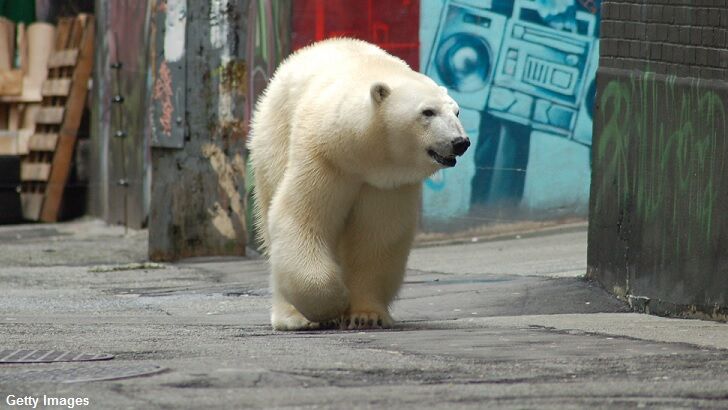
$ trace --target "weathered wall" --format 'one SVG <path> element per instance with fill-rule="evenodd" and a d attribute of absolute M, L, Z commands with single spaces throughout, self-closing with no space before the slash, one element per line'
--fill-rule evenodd
<path fill-rule="evenodd" d="M 425 229 L 450 230 L 513 219 L 532 218 L 540 219 L 586 214 L 588 201 L 594 84 L 599 44 L 599 1 L 585 0 L 422 0 L 420 36 L 421 44 L 421 71 L 446 86 L 461 106 L 461 118 L 473 145 L 455 168 L 439 172 L 425 183 L 423 206 Z"/>
<path fill-rule="evenodd" d="M 148 96 L 149 92 L 147 64 L 150 24 L 150 3 L 146 2 L 123 0 L 97 1 L 95 14 L 97 23 L 94 76 L 92 122 L 90 189 L 90 213 L 112 224 L 123 224 L 138 229 L 146 224 L 149 201 L 149 173 L 151 168 L 148 127 Z M 124 99 L 122 104 L 112 104 L 112 97 L 119 95 Z M 118 68 L 111 67 L 120 62 Z"/>
<path fill-rule="evenodd" d="M 636 308 L 660 314 L 695 314 L 727 319 L 728 297 L 728 170 L 728 46 L 728 0 L 674 1 L 604 1 L 603 9 L 601 62 L 599 66 L 591 196 L 588 262 L 589 274 L 615 293 L 633 301 Z"/>
<path fill-rule="evenodd" d="M 246 242 L 244 141 L 247 133 L 246 112 L 248 94 L 247 35 L 250 0 L 218 0 L 207 2 L 197 2 L 181 0 L 158 0 L 154 7 L 159 16 L 155 20 L 155 48 L 150 66 L 156 69 L 152 72 L 154 121 L 152 125 L 152 187 L 149 232 L 149 251 L 151 259 L 162 260 L 201 255 L 244 255 Z"/>

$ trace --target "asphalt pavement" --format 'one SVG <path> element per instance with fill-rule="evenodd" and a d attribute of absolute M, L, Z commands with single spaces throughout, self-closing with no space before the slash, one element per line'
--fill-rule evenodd
<path fill-rule="evenodd" d="M 586 270 L 586 227 L 579 227 L 479 242 L 413 249 L 406 281 L 392 314 L 398 323 L 393 330 L 274 332 L 268 324 L 269 297 L 267 263 L 261 258 L 199 258 L 172 264 L 154 264 L 146 262 L 146 232 L 107 226 L 93 219 L 60 224 L 0 226 L 0 358 L 52 354 L 45 351 L 114 355 L 112 359 L 83 361 L 43 363 L 0 363 L 0 408 L 33 408 L 33 399 L 39 399 L 35 408 L 151 409 L 210 408 L 391 408 L 395 409 L 450 408 L 605 408 L 728 408 L 728 324 L 667 318 L 631 313 L 626 305 L 582 277 Z"/>

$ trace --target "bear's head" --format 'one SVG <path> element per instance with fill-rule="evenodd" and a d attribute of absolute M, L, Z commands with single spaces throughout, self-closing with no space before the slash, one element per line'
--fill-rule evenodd
<path fill-rule="evenodd" d="M 377 167 L 372 167 L 366 179 L 369 183 L 382 188 L 421 181 L 440 169 L 456 166 L 456 157 L 463 155 L 471 144 L 458 117 L 459 109 L 457 104 L 448 94 L 446 88 L 439 86 L 432 80 L 418 73 L 415 77 L 396 82 L 374 82 L 369 89 L 379 141 L 386 152 L 382 155 L 386 160 Z"/>

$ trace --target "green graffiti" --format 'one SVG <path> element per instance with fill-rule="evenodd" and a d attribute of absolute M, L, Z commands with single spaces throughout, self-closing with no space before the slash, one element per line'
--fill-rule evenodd
<path fill-rule="evenodd" d="M 636 216 L 643 229 L 649 229 L 664 240 L 662 255 L 663 262 L 668 251 L 678 255 L 706 249 L 716 243 L 715 214 L 718 203 L 718 189 L 725 186 L 726 138 L 727 127 L 725 105 L 720 96 L 698 80 L 678 82 L 675 76 L 658 78 L 650 72 L 642 76 L 610 81 L 600 95 L 601 129 L 595 148 L 595 212 L 606 212 L 613 206 L 621 214 L 631 214 Z"/>
<path fill-rule="evenodd" d="M 254 0 L 249 3 L 248 18 L 248 42 L 246 46 L 246 54 L 249 66 L 247 93 L 246 106 L 246 120 L 250 120 L 253 110 L 253 105 L 271 78 L 277 66 L 290 53 L 290 35 L 292 0 Z M 255 230 L 254 215 L 254 176 L 250 162 L 246 159 L 246 188 L 247 194 L 246 219 L 248 228 L 249 246 L 259 249 L 258 235 Z"/>

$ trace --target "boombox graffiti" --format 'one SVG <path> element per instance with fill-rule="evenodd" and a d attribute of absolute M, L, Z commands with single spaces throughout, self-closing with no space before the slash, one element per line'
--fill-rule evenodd
<path fill-rule="evenodd" d="M 559 198 L 547 198 L 531 185 L 529 172 L 535 163 L 543 164 L 543 150 L 533 153 L 538 144 L 546 144 L 582 158 L 572 164 L 579 168 L 575 173 L 588 174 L 588 155 L 591 143 L 592 108 L 595 90 L 594 81 L 598 60 L 598 1 L 552 0 L 451 0 L 429 4 L 442 4 L 439 14 L 430 16 L 438 19 L 436 24 L 427 24 L 425 12 L 426 4 L 422 4 L 422 50 L 425 73 L 448 88 L 450 93 L 469 114 L 463 117 L 464 125 L 476 142 L 471 168 L 457 168 L 440 173 L 427 181 L 424 202 L 425 220 L 430 216 L 450 217 L 472 213 L 473 208 L 499 206 L 536 208 L 558 206 Z M 586 208 L 586 199 L 566 194 L 571 206 Z M 578 178 L 576 191 L 585 192 L 583 178 Z M 426 33 L 429 27 L 434 28 L 434 35 Z M 561 178 L 556 173 L 551 178 Z"/>

